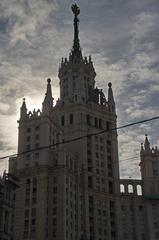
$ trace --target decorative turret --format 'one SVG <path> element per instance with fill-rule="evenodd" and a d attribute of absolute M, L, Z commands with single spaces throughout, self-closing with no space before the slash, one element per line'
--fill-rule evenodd
<path fill-rule="evenodd" d="M 151 148 L 150 145 L 147 134 L 146 133 L 144 144 L 141 145 L 141 150 L 140 154 L 141 158 L 140 167 L 142 179 L 144 183 L 144 194 L 147 195 L 155 194 L 159 194 L 158 186 L 159 178 L 159 152 L 157 148 Z"/>
<path fill-rule="evenodd" d="M 145 138 L 144 147 L 146 151 L 151 151 L 150 146 L 149 139 L 148 141 L 148 136 L 149 135 L 145 134 Z"/>
<path fill-rule="evenodd" d="M 23 120 L 27 118 L 27 109 L 26 105 L 25 98 L 23 98 L 23 102 L 21 107 L 20 110 L 20 120 Z"/>
<path fill-rule="evenodd" d="M 47 79 L 47 89 L 44 100 L 42 104 L 42 111 L 44 112 L 48 112 L 53 106 L 53 100 L 51 86 L 50 82 L 51 84 L 51 79 Z"/>
<path fill-rule="evenodd" d="M 115 103 L 113 93 L 112 87 L 112 83 L 110 81 L 108 84 L 109 89 L 108 90 L 108 102 L 109 108 L 111 112 L 115 112 Z"/>

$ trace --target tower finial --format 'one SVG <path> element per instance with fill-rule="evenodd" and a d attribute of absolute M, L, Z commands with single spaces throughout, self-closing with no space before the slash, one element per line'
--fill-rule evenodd
<path fill-rule="evenodd" d="M 150 144 L 148 138 L 148 134 L 145 134 L 145 140 L 144 144 L 145 150 L 150 150 Z"/>
<path fill-rule="evenodd" d="M 82 57 L 80 45 L 79 40 L 79 28 L 78 30 L 79 20 L 77 16 L 80 14 L 80 9 L 76 3 L 74 4 L 73 4 L 71 8 L 74 15 L 74 38 L 72 52 L 72 57 L 76 56 L 78 59 Z"/>
<path fill-rule="evenodd" d="M 22 107 L 21 105 L 20 112 L 20 119 L 25 119 L 27 116 L 27 109 L 26 105 L 25 98 L 23 98 Z"/>
<path fill-rule="evenodd" d="M 110 81 L 108 84 L 109 89 L 108 90 L 108 102 L 113 103 L 114 103 L 114 100 L 112 88 L 112 84 Z"/>
<path fill-rule="evenodd" d="M 71 5 L 73 6 L 71 7 L 72 9 L 73 14 L 76 16 L 78 16 L 80 13 L 80 9 L 76 3 Z"/>
<path fill-rule="evenodd" d="M 115 112 L 115 103 L 113 93 L 112 87 L 112 83 L 110 81 L 108 84 L 109 89 L 108 87 L 108 103 L 109 107 L 112 112 Z"/>
<path fill-rule="evenodd" d="M 47 110 L 52 108 L 53 106 L 53 100 L 51 86 L 51 80 L 49 77 L 47 80 L 47 89 L 44 100 L 42 106 L 43 104 L 43 111 L 47 111 Z"/>

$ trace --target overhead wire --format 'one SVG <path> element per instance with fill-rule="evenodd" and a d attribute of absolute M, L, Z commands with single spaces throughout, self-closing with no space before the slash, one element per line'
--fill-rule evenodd
<path fill-rule="evenodd" d="M 1 157 L 0 156 L 0 160 L 4 160 L 3 159 L 15 157 L 29 153 L 37 151 L 40 151 L 44 149 L 49 149 L 49 148 L 57 146 L 62 145 L 76 141 L 81 140 L 85 138 L 86 138 L 103 134 L 104 133 L 113 131 L 118 130 L 140 124 L 147 122 L 148 122 L 159 119 L 159 116 L 158 116 L 134 122 L 128 124 L 113 128 L 109 129 L 107 129 L 93 133 L 87 134 L 82 136 L 67 140 L 61 141 L 63 142 L 59 142 L 52 144 L 51 144 L 44 146 L 32 149 L 18 153 L 16 153 L 8 155 Z M 129 160 L 127 159 L 126 159 L 122 161 Z M 134 158 L 133 156 L 132 160 Z"/>

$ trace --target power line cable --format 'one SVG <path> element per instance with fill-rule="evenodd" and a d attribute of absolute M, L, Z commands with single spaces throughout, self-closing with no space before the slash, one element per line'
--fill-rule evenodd
<path fill-rule="evenodd" d="M 75 138 L 69 140 L 65 140 L 61 142 L 59 142 L 45 146 L 36 148 L 19 153 L 17 153 L 0 157 L 0 160 L 6 159 L 7 158 L 14 157 L 22 155 L 33 152 L 38 151 L 42 151 L 40 150 L 46 149 L 57 146 L 65 144 L 76 141 L 81 140 L 85 138 L 95 136 L 100 135 L 107 132 L 118 130 L 129 127 L 140 124 L 147 122 L 148 122 L 159 119 L 159 116 L 158 116 L 156 117 L 155 117 L 138 121 L 124 125 L 110 129 L 103 130 L 98 132 L 85 135 Z"/>

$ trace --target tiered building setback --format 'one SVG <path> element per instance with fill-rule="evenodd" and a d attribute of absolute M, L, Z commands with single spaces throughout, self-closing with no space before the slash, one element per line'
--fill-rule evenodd
<path fill-rule="evenodd" d="M 119 174 L 118 144 L 116 126 L 116 109 L 113 95 L 112 84 L 108 82 L 108 97 L 95 84 L 95 78 L 96 74 L 91 57 L 83 57 L 79 39 L 79 21 L 78 17 L 80 10 L 76 4 L 71 7 L 74 15 L 74 35 L 73 46 L 68 58 L 63 58 L 59 69 L 60 89 L 60 97 L 54 106 L 50 79 L 47 80 L 47 88 L 41 111 L 28 112 L 25 100 L 23 98 L 19 123 L 18 157 L 10 159 L 9 171 L 17 176 L 20 180 L 19 187 L 16 192 L 15 231 L 14 240 L 97 240 L 155 240 L 159 239 L 159 150 L 151 149 L 147 136 L 144 144 L 141 149 L 141 166 L 142 180 L 120 179 Z"/>

